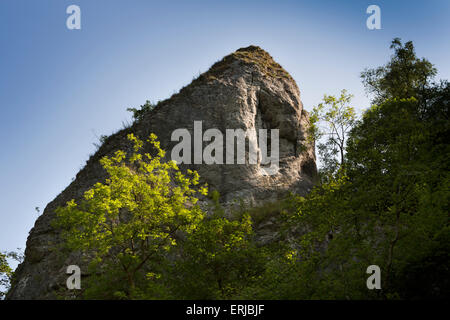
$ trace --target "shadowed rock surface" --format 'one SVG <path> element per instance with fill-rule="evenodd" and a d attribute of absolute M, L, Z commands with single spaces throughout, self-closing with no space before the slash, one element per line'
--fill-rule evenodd
<path fill-rule="evenodd" d="M 167 150 L 168 158 L 172 149 L 178 142 L 171 142 L 171 134 L 175 129 L 186 128 L 193 134 L 194 121 L 202 121 L 203 131 L 212 128 L 217 128 L 225 135 L 226 129 L 256 130 L 261 129 L 279 129 L 280 145 L 280 169 L 276 175 L 265 175 L 260 164 L 224 165 L 181 165 L 181 170 L 192 169 L 197 170 L 204 182 L 208 183 L 209 187 L 220 192 L 222 201 L 226 206 L 236 200 L 240 200 L 257 205 L 264 201 L 275 200 L 289 191 L 305 195 L 312 187 L 317 175 L 314 150 L 314 146 L 307 143 L 308 114 L 303 108 L 298 87 L 292 77 L 266 52 L 257 46 L 250 46 L 236 51 L 214 64 L 211 68 L 167 100 L 163 101 L 128 128 L 111 135 L 80 171 L 73 182 L 51 202 L 46 207 L 43 213 L 37 220 L 28 237 L 24 262 L 17 268 L 16 279 L 7 297 L 9 299 L 54 299 L 59 297 L 58 292 L 63 292 L 64 297 L 70 298 L 70 292 L 64 289 L 67 276 L 65 272 L 68 265 L 75 264 L 80 260 L 79 254 L 73 253 L 64 257 L 53 249 L 59 241 L 58 231 L 51 227 L 55 209 L 72 199 L 80 199 L 84 192 L 97 182 L 105 180 L 105 173 L 99 163 L 100 158 L 119 149 L 128 150 L 129 144 L 126 135 L 131 132 L 142 138 L 146 137 L 152 132 L 157 135 L 163 149 Z"/>

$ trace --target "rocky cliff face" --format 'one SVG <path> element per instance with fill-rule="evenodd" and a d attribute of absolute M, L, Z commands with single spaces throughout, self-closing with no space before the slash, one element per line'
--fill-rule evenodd
<path fill-rule="evenodd" d="M 48 299 L 57 298 L 57 292 L 65 289 L 66 272 L 67 265 L 78 263 L 79 259 L 76 253 L 63 257 L 54 249 L 59 240 L 58 231 L 51 227 L 55 209 L 73 198 L 77 199 L 96 182 L 104 180 L 105 174 L 98 161 L 103 156 L 109 154 L 118 149 L 125 149 L 129 146 L 125 135 L 131 132 L 140 137 L 146 137 L 152 132 L 156 134 L 170 157 L 170 151 L 178 142 L 171 141 L 171 135 L 174 130 L 186 127 L 193 137 L 194 121 L 202 121 L 203 131 L 213 127 L 225 134 L 226 129 L 256 130 L 261 129 L 279 129 L 279 172 L 271 176 L 264 173 L 262 163 L 252 164 L 201 164 L 181 165 L 182 171 L 188 168 L 197 170 L 202 178 L 211 188 L 219 191 L 223 202 L 229 205 L 235 198 L 256 204 L 265 201 L 276 199 L 288 191 L 305 194 L 311 189 L 316 176 L 314 146 L 307 144 L 306 134 L 309 123 L 308 115 L 303 108 L 298 87 L 290 75 L 266 52 L 258 47 L 252 46 L 240 49 L 224 58 L 171 98 L 161 102 L 130 127 L 110 136 L 77 175 L 75 180 L 45 208 L 44 212 L 37 220 L 28 237 L 24 261 L 17 270 L 17 279 L 6 298 L 13 299 Z"/>

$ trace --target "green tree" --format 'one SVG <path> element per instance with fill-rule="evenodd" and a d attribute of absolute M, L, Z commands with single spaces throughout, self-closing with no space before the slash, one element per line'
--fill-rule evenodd
<path fill-rule="evenodd" d="M 392 42 L 390 48 L 394 50 L 394 54 L 386 65 L 373 69 L 366 69 L 361 73 L 361 77 L 368 93 L 373 94 L 374 98 L 374 103 L 378 104 L 387 99 L 398 98 L 405 98 L 416 97 L 420 102 L 422 93 L 430 84 L 431 79 L 436 75 L 436 70 L 428 60 L 417 58 L 413 44 L 410 40 L 403 45 L 400 38 L 395 38 Z"/>
<path fill-rule="evenodd" d="M 371 86 L 376 86 L 376 99 L 378 103 L 365 112 L 361 120 L 356 122 L 348 135 L 345 159 L 345 171 L 313 189 L 309 196 L 294 198 L 295 209 L 291 214 L 287 225 L 292 229 L 303 228 L 295 243 L 295 259 L 289 264 L 278 258 L 275 270 L 281 270 L 283 274 L 280 286 L 289 297 L 308 298 L 357 299 L 386 298 L 448 298 L 450 276 L 449 271 L 448 237 L 449 231 L 449 162 L 450 150 L 446 138 L 450 127 L 448 121 L 449 89 L 447 81 L 433 86 L 427 81 L 434 72 L 427 61 L 410 58 L 413 51 L 412 43 L 402 46 L 395 40 L 396 56 L 378 74 Z M 369 291 L 365 286 L 367 266 L 373 264 L 380 266 L 382 271 L 382 291 Z M 421 69 L 428 70 L 428 76 L 419 77 Z"/>
<path fill-rule="evenodd" d="M 183 232 L 188 234 L 194 230 L 204 215 L 197 203 L 196 194 L 206 194 L 206 188 L 198 186 L 199 175 L 195 172 L 188 170 L 189 177 L 183 175 L 173 161 L 161 162 L 165 154 L 153 133 L 148 141 L 157 154 L 153 156 L 142 151 L 144 143 L 130 133 L 127 138 L 133 143 L 132 150 L 128 155 L 123 151 L 116 151 L 113 156 L 105 156 L 100 161 L 108 176 L 104 183 L 98 182 L 92 188 L 85 192 L 83 198 L 77 203 L 72 199 L 66 206 L 58 208 L 54 226 L 62 229 L 62 236 L 68 249 L 81 251 L 89 262 L 87 287 L 84 293 L 86 298 L 163 298 L 165 293 L 158 283 L 160 268 L 160 263 L 171 248 L 177 244 L 177 232 Z"/>
<path fill-rule="evenodd" d="M 203 220 L 193 232 L 182 242 L 180 255 L 174 263 L 171 271 L 170 284 L 176 297 L 184 299 L 227 299 L 240 297 L 245 288 L 258 281 L 259 275 L 263 273 L 264 267 L 264 253 L 262 249 L 258 249 L 253 241 L 252 219 L 248 213 L 243 213 L 241 218 L 227 218 L 223 209 L 217 201 L 212 214 Z"/>
<path fill-rule="evenodd" d="M 11 276 L 12 276 L 12 270 L 9 265 L 7 260 L 8 254 L 6 253 L 1 253 L 0 251 L 0 298 L 1 300 L 5 296 L 6 292 L 9 288 Z"/>
<path fill-rule="evenodd" d="M 431 254 L 437 244 L 435 239 L 444 230 L 448 230 L 448 221 L 449 177 L 448 170 L 449 148 L 435 143 L 433 139 L 435 129 L 432 122 L 424 121 L 419 102 L 415 98 L 388 100 L 379 106 L 374 106 L 365 114 L 362 122 L 353 130 L 348 147 L 348 157 L 351 169 L 348 173 L 351 178 L 354 189 L 358 190 L 354 195 L 353 201 L 360 203 L 365 213 L 371 213 L 373 219 L 378 221 L 377 229 L 383 244 L 385 285 L 387 291 L 398 291 L 394 284 L 396 276 L 401 272 L 407 273 L 406 263 Z"/>
<path fill-rule="evenodd" d="M 128 111 L 132 112 L 134 120 L 139 121 L 143 118 L 145 114 L 153 110 L 156 106 L 156 105 L 151 102 L 149 101 L 151 100 L 146 100 L 145 104 L 142 105 L 138 108 L 127 108 L 127 112 Z"/>
<path fill-rule="evenodd" d="M 4 252 L 0 252 L 0 299 L 4 298 L 11 286 L 14 280 L 14 272 L 8 262 L 8 259 L 14 260 L 20 263 L 24 260 L 24 256 L 20 248 L 18 248 L 17 251 Z"/>
<path fill-rule="evenodd" d="M 271 289 L 278 296 L 285 294 L 284 298 L 294 297 L 309 299 L 437 298 L 448 297 L 449 260 L 448 247 L 449 222 L 448 218 L 450 177 L 448 168 L 449 150 L 442 145 L 435 150 L 430 139 L 435 133 L 432 124 L 422 120 L 418 101 L 413 98 L 388 100 L 368 110 L 350 133 L 347 148 L 346 175 L 337 176 L 318 186 L 307 197 L 294 197 L 295 209 L 288 220 L 291 231 L 302 227 L 300 235 L 293 233 L 295 254 L 295 259 L 289 263 L 279 258 L 274 268 L 282 274 L 278 292 L 275 285 Z M 382 290 L 368 290 L 365 285 L 367 267 L 373 264 L 380 266 L 382 278 Z M 440 273 L 429 272 L 432 268 Z"/>
<path fill-rule="evenodd" d="M 340 168 L 344 166 L 345 158 L 345 148 L 348 133 L 356 121 L 356 114 L 354 108 L 349 105 L 353 96 L 345 90 L 341 90 L 341 95 L 337 98 L 330 95 L 324 95 L 323 101 L 318 106 L 314 107 L 310 115 L 310 133 L 309 137 L 315 141 L 319 141 L 324 138 L 323 142 L 318 143 L 318 148 L 320 157 L 324 164 L 322 171 L 333 174 L 337 172 Z"/>

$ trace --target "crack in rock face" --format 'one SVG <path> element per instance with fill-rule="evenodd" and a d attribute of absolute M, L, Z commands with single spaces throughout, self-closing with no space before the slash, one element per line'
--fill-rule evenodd
<path fill-rule="evenodd" d="M 208 183 L 210 190 L 216 190 L 220 193 L 222 203 L 226 206 L 237 200 L 256 205 L 264 202 L 278 199 L 288 192 L 304 195 L 310 191 L 317 178 L 314 145 L 307 142 L 307 132 L 309 124 L 308 114 L 303 108 L 298 87 L 292 77 L 266 52 L 257 46 L 251 46 L 236 51 L 214 64 L 211 68 L 170 98 L 161 102 L 130 127 L 111 135 L 80 171 L 70 185 L 48 204 L 43 213 L 37 220 L 28 237 L 24 261 L 17 269 L 17 280 L 7 295 L 7 299 L 53 299 L 57 297 L 57 289 L 65 286 L 66 275 L 63 271 L 65 266 L 81 261 L 81 254 L 74 252 L 63 258 L 54 250 L 59 240 L 59 232 L 51 227 L 51 222 L 55 215 L 55 209 L 72 199 L 78 200 L 94 184 L 107 178 L 99 162 L 101 157 L 111 154 L 118 149 L 129 150 L 127 134 L 132 133 L 141 138 L 148 137 L 150 133 L 155 133 L 168 155 L 178 141 L 171 141 L 171 134 L 175 129 L 186 128 L 194 137 L 194 121 L 202 121 L 203 132 L 208 129 L 215 128 L 225 134 L 227 129 L 255 130 L 256 134 L 252 142 L 260 152 L 261 147 L 258 143 L 260 129 L 279 129 L 279 169 L 276 174 L 268 175 L 262 163 L 228 164 L 180 164 L 180 170 L 197 170 L 203 182 Z M 207 146 L 209 142 L 203 142 L 203 148 Z M 270 141 L 268 145 L 269 153 L 271 146 Z"/>

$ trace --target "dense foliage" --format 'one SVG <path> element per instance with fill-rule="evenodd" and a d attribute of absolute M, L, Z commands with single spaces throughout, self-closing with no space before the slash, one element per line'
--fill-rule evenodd
<path fill-rule="evenodd" d="M 318 106 L 314 107 L 310 115 L 310 125 L 308 138 L 309 142 L 317 142 L 317 148 L 320 159 L 323 163 L 320 173 L 323 182 L 330 176 L 336 175 L 340 169 L 344 167 L 345 163 L 345 150 L 349 132 L 356 120 L 356 113 L 354 108 L 350 104 L 352 97 L 344 88 L 338 98 L 325 94 L 322 102 Z"/>
<path fill-rule="evenodd" d="M 12 272 L 12 270 L 9 265 L 7 259 L 7 254 L 1 253 L 0 251 L 0 299 L 4 298 L 5 292 L 9 287 L 9 283 Z"/>
<path fill-rule="evenodd" d="M 151 280 L 160 276 L 159 264 L 164 255 L 177 241 L 176 232 L 181 231 L 188 233 L 192 232 L 203 217 L 203 213 L 197 205 L 196 193 L 207 194 L 204 187 L 197 188 L 199 175 L 195 172 L 188 172 L 190 177 L 183 176 L 173 161 L 163 162 L 164 152 L 160 147 L 155 135 L 151 135 L 147 141 L 153 146 L 156 156 L 141 152 L 144 142 L 129 133 L 128 138 L 133 144 L 133 150 L 128 154 L 123 150 L 116 151 L 112 157 L 105 156 L 100 161 L 109 176 L 104 183 L 97 183 L 85 193 L 82 201 L 78 204 L 73 200 L 57 210 L 57 218 L 54 223 L 55 227 L 62 228 L 62 236 L 66 241 L 66 246 L 72 250 L 82 250 L 89 262 L 89 284 L 85 294 L 87 298 L 144 298 L 154 290 L 156 296 L 161 293 Z"/>
<path fill-rule="evenodd" d="M 391 59 L 386 65 L 373 69 L 367 69 L 361 73 L 361 77 L 366 88 L 367 92 L 374 94 L 374 102 L 378 104 L 382 103 L 385 99 L 416 97 L 418 100 L 423 94 L 425 89 L 429 87 L 431 79 L 436 75 L 437 71 L 429 61 L 423 58 L 419 58 L 416 56 L 413 43 L 410 40 L 403 45 L 399 38 L 395 38 L 392 42 L 390 47 L 395 52 Z"/>
<path fill-rule="evenodd" d="M 4 252 L 0 252 L 0 300 L 4 298 L 14 280 L 14 272 L 9 263 L 13 260 L 20 263 L 23 261 L 24 256 L 20 248 L 18 248 L 17 251 Z"/>

